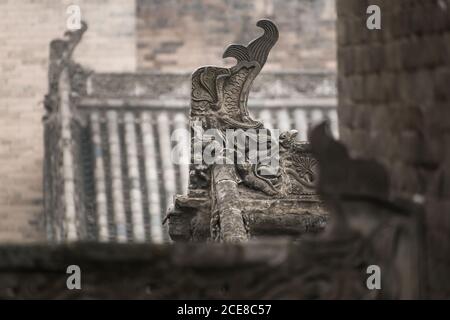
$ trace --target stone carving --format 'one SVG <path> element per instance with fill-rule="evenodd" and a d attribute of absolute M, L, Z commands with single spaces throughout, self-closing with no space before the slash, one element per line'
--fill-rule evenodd
<path fill-rule="evenodd" d="M 47 234 L 52 241 L 61 241 L 74 240 L 84 237 L 87 233 L 86 222 L 86 208 L 84 200 L 87 196 L 82 187 L 85 181 L 82 161 L 77 161 L 81 150 L 82 133 L 86 122 L 76 108 L 79 98 L 86 93 L 86 79 L 89 72 L 72 60 L 72 54 L 87 29 L 87 24 L 83 21 L 81 29 L 74 31 L 66 31 L 64 39 L 57 39 L 50 42 L 50 50 L 48 78 L 48 92 L 44 99 L 44 105 L 47 112 L 43 118 L 44 128 L 44 146 L 45 150 L 44 169 L 44 206 Z M 71 216 L 77 216 L 69 222 Z M 75 180 L 70 176 L 77 177 Z"/>
<path fill-rule="evenodd" d="M 223 58 L 232 57 L 238 61 L 237 65 L 231 68 L 205 67 L 199 69 L 192 75 L 192 94 L 191 117 L 210 117 L 214 119 L 213 122 L 206 124 L 210 127 L 221 129 L 247 129 L 252 128 L 256 129 L 264 126 L 260 122 L 252 119 L 249 114 L 247 106 L 248 95 L 253 81 L 264 65 L 266 61 L 270 50 L 278 39 L 278 31 L 275 25 L 270 20 L 261 20 L 256 24 L 264 30 L 264 34 L 250 43 L 247 47 L 240 45 L 233 44 L 228 47 L 223 54 Z"/>
<path fill-rule="evenodd" d="M 318 173 L 318 162 L 313 157 L 308 143 L 300 142 L 296 140 L 297 131 L 294 130 L 280 134 L 280 143 L 281 149 L 280 153 L 283 182 L 284 189 L 283 194 L 314 194 L 315 192 Z"/>
<path fill-rule="evenodd" d="M 252 84 L 266 62 L 270 51 L 280 37 L 275 24 L 268 20 L 260 20 L 257 24 L 264 32 L 261 36 L 250 42 L 247 46 L 232 44 L 224 51 L 223 58 L 233 57 L 238 63 L 230 68 L 209 66 L 200 68 L 192 74 L 191 108 L 190 112 L 192 161 L 190 175 L 189 194 L 187 199 L 178 197 L 175 202 L 175 208 L 168 216 L 183 215 L 182 207 L 190 201 L 189 196 L 202 197 L 210 209 L 203 212 L 208 217 L 200 220 L 209 220 L 210 239 L 221 241 L 242 241 L 253 235 L 254 220 L 262 205 L 269 206 L 273 211 L 280 204 L 297 207 L 297 218 L 302 219 L 306 217 L 302 209 L 307 208 L 308 214 L 312 213 L 311 225 L 322 228 L 326 219 L 326 211 L 315 191 L 317 176 L 317 162 L 312 155 L 308 143 L 297 141 L 295 131 L 282 133 L 279 137 L 265 128 L 263 123 L 251 117 L 247 103 Z M 248 140 L 242 149 L 227 145 L 218 151 L 217 158 L 225 161 L 206 164 L 201 155 L 214 143 L 228 141 L 228 133 L 231 129 L 238 133 L 239 137 Z M 263 156 L 259 153 L 256 159 L 250 157 L 252 143 L 268 152 Z M 198 134 L 213 128 L 217 133 L 210 137 Z M 199 162 L 195 146 L 200 144 L 202 149 Z M 258 204 L 244 203 L 254 199 L 265 201 Z M 180 230 L 179 226 L 175 227 L 172 222 L 172 230 Z M 307 205 L 298 201 L 309 201 Z M 248 216 L 249 212 L 253 212 L 252 217 Z M 309 207 L 312 202 L 316 207 Z M 172 233 L 173 238 L 179 237 Z M 283 210 L 278 211 L 283 216 Z M 198 218 L 198 211 L 194 219 Z M 188 236 L 192 239 L 197 236 Z M 297 221 L 298 226 L 303 225 Z"/>
<path fill-rule="evenodd" d="M 252 83 L 266 62 L 270 50 L 277 41 L 279 36 L 277 28 L 274 23 L 268 20 L 261 20 L 256 24 L 264 30 L 264 34 L 250 43 L 247 47 L 240 45 L 232 44 L 225 51 L 223 57 L 234 57 L 237 61 L 237 65 L 229 69 L 216 67 L 203 67 L 194 72 L 192 79 L 191 121 L 200 121 L 205 129 L 214 128 L 223 131 L 230 129 L 263 129 L 264 125 L 250 116 L 247 104 L 248 97 Z M 236 165 L 237 172 L 242 183 L 248 187 L 262 192 L 270 196 L 294 194 L 307 194 L 314 193 L 315 167 L 316 162 L 308 151 L 307 143 L 296 142 L 294 132 L 287 132 L 280 135 L 280 141 L 283 146 L 280 155 L 283 168 L 268 179 L 260 174 L 262 163 L 255 164 L 245 163 Z M 256 140 L 261 137 L 261 133 L 257 132 L 252 135 L 247 133 L 250 139 Z M 197 181 L 198 171 L 198 166 L 194 166 L 192 181 Z"/>
<path fill-rule="evenodd" d="M 50 42 L 49 71 L 48 77 L 49 81 L 49 86 L 48 93 L 44 99 L 44 106 L 48 113 L 53 112 L 58 103 L 58 89 L 60 76 L 63 69 L 67 66 L 71 77 L 73 90 L 76 92 L 77 90 L 81 91 L 85 82 L 84 80 L 86 71 L 78 64 L 72 61 L 72 55 L 76 47 L 81 40 L 83 35 L 88 28 L 86 22 L 82 21 L 81 25 L 81 29 L 74 31 L 69 31 L 65 32 L 65 39 L 56 39 Z"/>

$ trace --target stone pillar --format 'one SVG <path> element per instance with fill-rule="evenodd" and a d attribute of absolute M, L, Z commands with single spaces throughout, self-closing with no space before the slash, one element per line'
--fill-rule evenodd
<path fill-rule="evenodd" d="M 217 212 L 220 223 L 220 237 L 223 242 L 241 242 L 247 240 L 247 234 L 243 218 L 243 213 L 241 209 L 239 192 L 238 191 L 238 186 L 234 165 L 216 165 L 212 168 L 213 184 L 213 189 L 215 200 L 215 206 L 213 206 Z"/>

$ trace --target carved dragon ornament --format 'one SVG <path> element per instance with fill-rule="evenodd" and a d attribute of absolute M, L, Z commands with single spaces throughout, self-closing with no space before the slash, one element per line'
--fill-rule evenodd
<path fill-rule="evenodd" d="M 279 33 L 275 24 L 269 20 L 260 20 L 256 25 L 264 30 L 264 34 L 252 41 L 246 46 L 235 44 L 230 45 L 223 54 L 223 58 L 235 58 L 237 62 L 235 66 L 228 68 L 209 66 L 200 68 L 193 73 L 192 78 L 191 111 L 190 116 L 191 122 L 200 121 L 204 130 L 212 128 L 224 131 L 228 129 L 253 130 L 264 129 L 264 125 L 250 116 L 247 104 L 249 94 L 253 81 L 262 69 L 266 62 L 270 51 L 279 38 Z M 250 189 L 255 190 L 269 196 L 286 196 L 290 194 L 305 195 L 314 194 L 317 177 L 317 162 L 311 155 L 308 143 L 303 143 L 296 140 L 297 131 L 292 130 L 282 133 L 277 140 L 279 144 L 279 161 L 280 165 L 276 173 L 268 176 L 260 174 L 263 165 L 250 163 L 236 164 L 236 171 L 239 182 Z M 206 165 L 193 165 L 191 171 L 191 187 L 195 189 L 205 187 L 210 183 L 207 179 L 200 178 L 208 176 Z"/>

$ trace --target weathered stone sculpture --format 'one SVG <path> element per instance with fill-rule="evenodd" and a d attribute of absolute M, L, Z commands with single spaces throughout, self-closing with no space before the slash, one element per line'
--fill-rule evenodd
<path fill-rule="evenodd" d="M 317 178 L 317 162 L 311 155 L 308 143 L 296 141 L 296 131 L 285 132 L 280 135 L 265 129 L 263 124 L 251 117 L 247 106 L 247 102 L 252 83 L 266 62 L 270 50 L 278 40 L 278 30 L 274 23 L 268 20 L 260 20 L 257 24 L 265 33 L 245 46 L 233 44 L 226 49 L 223 58 L 231 57 L 237 59 L 237 64 L 231 68 L 213 67 L 209 66 L 198 69 L 192 76 L 191 108 L 190 112 L 192 161 L 188 196 L 176 196 L 174 209 L 169 213 L 169 232 L 173 240 L 193 240 L 198 241 L 209 240 L 229 242 L 244 241 L 253 236 L 287 235 L 297 237 L 308 231 L 317 231 L 324 227 L 327 217 L 323 204 L 315 192 L 315 185 Z M 243 142 L 243 150 L 237 150 L 236 146 L 226 144 L 223 148 L 223 142 L 229 142 L 230 132 Z M 267 151 L 263 157 L 259 152 L 257 157 L 252 158 L 252 145 Z M 208 164 L 203 158 L 212 148 L 216 161 Z M 202 134 L 212 129 L 216 131 L 212 135 Z M 278 165 L 272 166 L 274 160 Z"/>
<path fill-rule="evenodd" d="M 72 54 L 87 29 L 87 24 L 83 21 L 81 29 L 74 31 L 67 31 L 64 38 L 53 40 L 50 44 L 49 69 L 48 73 L 49 85 L 48 92 L 45 97 L 44 102 L 46 113 L 43 120 L 44 126 L 45 157 L 44 164 L 44 206 L 47 234 L 52 241 L 75 241 L 86 238 L 87 233 L 86 226 L 86 208 L 83 202 L 84 194 L 82 190 L 83 180 L 83 170 L 81 161 L 77 161 L 77 150 L 79 150 L 79 135 L 83 127 L 81 117 L 75 115 L 74 106 L 79 97 L 86 93 L 86 79 L 88 71 L 72 60 Z"/>

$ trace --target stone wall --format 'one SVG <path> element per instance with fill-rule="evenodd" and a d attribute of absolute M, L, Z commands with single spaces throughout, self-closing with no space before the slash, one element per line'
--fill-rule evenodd
<path fill-rule="evenodd" d="M 281 36 L 265 67 L 265 71 L 296 69 L 322 69 L 335 72 L 335 13 L 334 0 L 256 0 L 252 1 L 230 0 L 196 0 L 192 1 L 174 0 L 165 1 L 145 0 L 137 0 L 137 56 L 138 70 L 181 70 L 191 72 L 200 66 L 211 64 L 217 65 L 227 45 L 231 43 L 246 44 L 262 32 L 255 27 L 255 22 L 265 17 L 273 20 L 279 28 Z M 228 65 L 234 63 L 233 59 L 228 59 Z"/>
<path fill-rule="evenodd" d="M 363 1 L 359 0 L 339 0 L 337 4 L 338 16 L 339 112 L 341 138 L 350 148 L 353 155 L 377 159 L 387 167 L 390 173 L 392 196 L 405 197 L 424 205 L 426 210 L 427 262 L 431 297 L 443 297 L 450 294 L 450 283 L 447 279 L 450 266 L 450 92 L 448 85 L 450 81 L 450 1 L 392 0 Z M 366 27 L 366 9 L 369 4 L 378 4 L 382 11 L 382 30 L 370 32 Z"/>
<path fill-rule="evenodd" d="M 15 1 L 0 1 L 0 12 L 5 13 L 0 20 L 0 40 L 2 44 L 0 52 L 0 144 L 0 218 L 2 222 L 0 228 L 0 242 L 33 241 L 46 239 L 38 226 L 42 221 L 42 186 L 43 136 L 42 117 L 44 113 L 42 102 L 47 89 L 47 69 L 50 40 L 62 36 L 66 27 L 66 7 L 71 4 L 80 4 L 82 16 L 89 24 L 89 31 L 76 53 L 76 60 L 93 69 L 103 71 L 135 71 L 135 1 L 110 0 L 94 1 L 63 1 L 45 0 L 39 1 L 27 0 Z"/>

